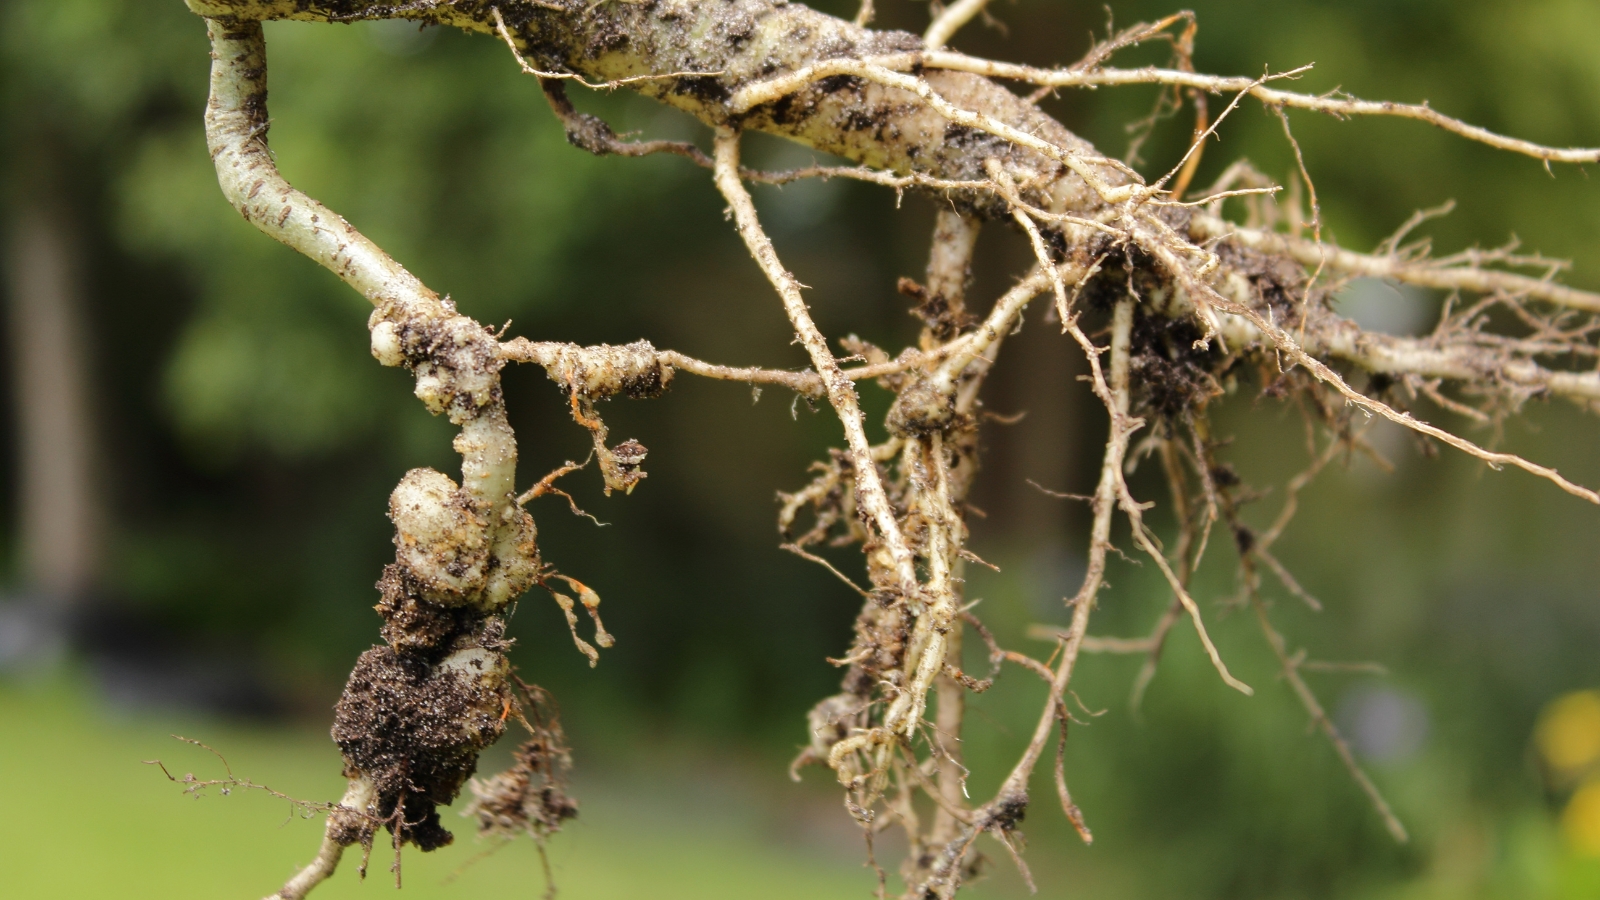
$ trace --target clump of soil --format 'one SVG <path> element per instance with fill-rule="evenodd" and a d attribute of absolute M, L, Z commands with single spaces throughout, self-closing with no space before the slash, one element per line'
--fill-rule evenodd
<path fill-rule="evenodd" d="M 1191 319 L 1175 319 L 1162 316 L 1138 315 L 1135 319 L 1131 336 L 1130 381 L 1134 388 L 1134 401 L 1136 408 L 1147 410 L 1170 420 L 1182 420 L 1189 411 L 1202 407 L 1212 398 L 1222 393 L 1220 380 L 1237 361 L 1225 355 L 1215 343 L 1203 349 L 1195 345 L 1203 335 Z"/>
<path fill-rule="evenodd" d="M 374 647 L 361 655 L 337 704 L 332 735 L 345 757 L 347 777 L 365 776 L 375 787 L 375 799 L 366 824 L 349 841 L 370 844 L 375 820 L 390 819 L 388 827 L 400 837 L 426 851 L 448 844 L 453 836 L 440 824 L 436 806 L 451 803 L 476 766 L 479 753 L 501 736 L 511 700 L 499 620 L 491 619 L 473 639 L 457 639 L 460 646 L 438 663 L 384 646 Z"/>

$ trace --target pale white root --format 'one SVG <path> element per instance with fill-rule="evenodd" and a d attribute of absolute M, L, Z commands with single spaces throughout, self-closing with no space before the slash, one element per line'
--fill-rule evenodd
<path fill-rule="evenodd" d="M 336 825 L 334 819 L 330 817 L 321 846 L 315 859 L 289 880 L 278 892 L 269 896 L 265 900 L 301 900 L 316 886 L 330 877 L 336 869 L 344 851 L 344 845 L 333 838 L 332 833 Z M 366 777 L 351 779 L 339 805 L 360 815 L 369 815 L 374 793 L 373 785 Z"/>

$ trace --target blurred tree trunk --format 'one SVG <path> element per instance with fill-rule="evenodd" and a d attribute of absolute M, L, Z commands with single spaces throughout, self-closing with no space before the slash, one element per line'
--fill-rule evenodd
<path fill-rule="evenodd" d="M 15 190 L 6 228 L 7 305 L 10 373 L 15 393 L 19 509 L 20 573 L 24 590 L 36 596 L 56 625 L 64 625 L 86 594 L 96 586 L 101 570 L 102 499 L 95 482 L 94 437 L 84 325 L 85 289 L 79 235 L 55 165 L 47 159 L 48 149 L 35 144 L 13 172 Z"/>

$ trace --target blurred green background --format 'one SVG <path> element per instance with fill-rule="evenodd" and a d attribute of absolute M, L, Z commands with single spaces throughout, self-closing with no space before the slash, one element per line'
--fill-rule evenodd
<path fill-rule="evenodd" d="M 0 200 L 7 248 L 0 555 L 0 865 L 15 896 L 255 896 L 270 889 L 312 853 L 317 830 L 263 795 L 185 799 L 144 758 L 212 777 L 221 767 L 165 735 L 177 731 L 219 747 L 239 773 L 310 800 L 338 795 L 338 753 L 325 736 L 329 707 L 354 656 L 377 639 L 373 583 L 390 552 L 385 496 L 408 467 L 455 468 L 450 429 L 413 400 L 407 376 L 369 359 L 361 297 L 241 221 L 218 193 L 200 129 L 208 55 L 202 24 L 176 0 L 10 0 L 0 5 Z M 1583 776 L 1541 768 L 1533 741 L 1539 711 L 1566 692 L 1600 685 L 1600 513 L 1521 473 L 1491 473 L 1452 453 L 1430 458 L 1402 435 L 1379 433 L 1394 473 L 1358 459 L 1318 481 L 1279 555 L 1328 609 L 1315 615 L 1278 590 L 1279 627 L 1316 658 L 1376 660 L 1390 676 L 1315 675 L 1314 685 L 1415 837 L 1397 848 L 1281 681 L 1251 620 L 1219 607 L 1234 589 L 1228 548 L 1217 547 L 1197 583 L 1230 666 L 1259 690 L 1247 699 L 1221 686 L 1182 626 L 1138 717 L 1126 701 L 1136 660 L 1091 658 L 1074 685 L 1085 706 L 1107 712 L 1073 733 L 1070 780 L 1098 840 L 1082 848 L 1044 797 L 1029 815 L 1030 859 L 1044 896 L 1234 898 L 1600 898 L 1600 852 L 1567 802 Z M 559 698 L 575 752 L 582 817 L 550 846 L 565 897 L 868 896 L 862 846 L 823 771 L 795 787 L 782 775 L 813 701 L 834 691 L 856 601 L 824 573 L 776 549 L 774 490 L 796 488 L 839 433 L 831 418 L 779 394 L 683 378 L 661 400 L 609 404 L 612 433 L 650 446 L 649 479 L 631 496 L 602 498 L 594 471 L 569 479 L 577 500 L 608 526 L 570 516 L 558 499 L 535 504 L 545 558 L 600 590 L 617 644 L 592 671 L 572 648 L 554 605 L 530 595 L 513 621 L 518 666 Z M 269 24 L 274 152 L 289 179 L 345 216 L 470 315 L 537 339 L 653 343 L 726 364 L 803 365 L 779 306 L 726 223 L 707 174 L 676 158 L 598 159 L 568 146 L 531 81 L 495 41 L 394 23 L 335 26 Z M 1600 146 L 1600 6 L 1589 0 L 1235 0 L 1197 3 L 1199 69 L 1240 75 L 1316 62 L 1298 88 L 1420 102 L 1493 129 L 1553 145 Z M 1571 283 L 1600 289 L 1600 188 L 1584 170 L 1541 166 L 1402 121 L 1346 121 L 1293 116 L 1333 236 L 1350 247 L 1371 248 L 1414 210 L 1455 198 L 1457 212 L 1427 229 L 1443 252 L 1508 240 L 1574 262 Z M 1084 513 L 1025 484 L 1088 492 L 1104 428 L 1068 346 L 1036 317 L 1006 352 L 986 395 L 991 409 L 1029 416 L 989 431 L 972 546 L 1002 572 L 973 571 L 968 591 L 1005 644 L 1027 650 L 1029 622 L 1059 622 L 1082 567 Z M 922 273 L 931 204 L 834 181 L 757 191 L 758 202 L 824 329 L 897 348 L 916 335 L 893 281 Z M 1046 65 L 1078 59 L 1108 14 L 1094 2 L 995 1 L 1003 31 L 974 23 L 954 44 L 972 52 Z M 446 877 L 486 848 L 462 834 L 451 849 L 405 858 L 408 894 L 449 897 L 544 890 L 534 849 L 523 841 Z M 1234 465 L 1253 485 L 1279 485 L 1306 460 L 1298 416 L 1247 386 L 1221 412 Z M 505 380 L 527 480 L 585 452 L 588 442 L 541 371 L 515 371 Z M 1567 406 L 1532 403 L 1501 441 L 1587 485 L 1600 484 L 1596 421 Z M 1042 691 L 1010 672 L 969 717 L 975 796 L 992 789 L 1031 725 Z M 1120 155 L 1153 90 L 1066 93 L 1045 104 L 1071 128 Z M 1199 185 L 1241 155 L 1282 181 L 1294 164 L 1275 118 L 1246 103 L 1206 153 Z M 1147 632 L 1168 599 L 1151 571 L 1117 562 L 1095 632 Z M 578 93 L 577 104 L 647 137 L 707 138 L 694 122 L 631 95 Z M 1348 312 L 1392 331 L 1424 328 L 1435 299 L 1370 285 L 1347 296 Z M 981 241 L 974 301 L 992 297 L 1027 260 L 1018 236 L 992 227 Z M 1182 114 L 1157 128 L 1144 170 L 1161 173 L 1179 156 L 1190 124 Z M 78 384 L 79 429 L 38 413 L 43 390 Z M 879 26 L 922 31 L 926 3 L 879 0 Z M 1001 851 L 977 897 L 1024 892 Z M 1160 17 L 1174 8 L 1143 0 L 1112 4 L 1117 23 Z M 755 162 L 790 166 L 811 154 L 757 138 Z M 363 889 L 344 871 L 326 893 L 387 891 L 386 858 Z M 1161 500 L 1152 472 L 1139 472 L 1134 490 Z"/>

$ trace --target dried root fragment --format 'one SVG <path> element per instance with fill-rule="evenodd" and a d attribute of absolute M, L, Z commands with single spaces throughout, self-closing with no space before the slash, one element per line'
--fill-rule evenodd
<path fill-rule="evenodd" d="M 485 781 L 473 780 L 469 786 L 475 798 L 462 813 L 476 819 L 479 834 L 507 837 L 528 833 L 541 840 L 559 831 L 564 822 L 578 816 L 578 803 L 566 794 L 561 783 L 552 773 L 548 747 L 539 737 L 527 741 L 515 752 L 513 766 Z"/>
<path fill-rule="evenodd" d="M 850 461 L 841 450 L 833 449 L 829 461 L 813 463 L 810 469 L 818 473 L 809 485 L 793 493 L 779 492 L 781 506 L 778 518 L 779 533 L 787 543 L 802 548 L 830 540 L 840 543 L 851 543 L 865 538 L 854 514 L 854 495 L 850 488 Z M 797 519 L 807 507 L 812 511 L 812 527 L 796 535 Z M 836 528 L 843 533 L 835 535 Z"/>
<path fill-rule="evenodd" d="M 469 786 L 474 798 L 462 812 L 463 816 L 475 819 L 480 835 L 511 837 L 527 832 L 540 843 L 561 829 L 563 823 L 578 816 L 578 803 L 566 794 L 566 777 L 573 761 L 552 700 L 541 688 L 531 685 L 526 692 L 530 705 L 521 708 L 518 718 L 530 736 L 514 753 L 512 766 L 485 780 L 472 779 Z"/>
<path fill-rule="evenodd" d="M 546 581 L 557 579 L 567 582 L 579 593 L 579 601 L 595 624 L 595 643 L 602 648 L 609 648 L 614 645 L 614 637 L 605 630 L 598 611 L 600 597 L 595 591 L 580 582 L 564 575 L 553 574 L 546 577 Z M 595 647 L 580 637 L 577 631 L 578 620 L 575 610 L 577 604 L 572 597 L 550 588 L 546 586 L 562 611 L 576 647 L 589 661 L 591 667 L 598 665 L 599 655 Z"/>
<path fill-rule="evenodd" d="M 580 637 L 577 631 L 578 620 L 574 610 L 574 600 L 569 596 L 552 590 L 552 595 L 563 613 L 575 646 L 588 660 L 591 668 L 597 666 L 599 659 L 599 654 L 595 647 Z"/>
<path fill-rule="evenodd" d="M 600 596 L 590 587 L 566 576 L 558 576 L 572 586 L 579 594 L 579 600 L 594 623 L 596 631 L 596 643 L 603 648 L 608 648 L 614 645 L 614 637 L 607 632 L 600 617 L 598 609 L 601 602 Z"/>
<path fill-rule="evenodd" d="M 571 766 L 571 757 L 553 700 L 543 689 L 517 680 L 527 706 L 519 706 L 517 719 L 531 736 L 514 752 L 512 766 L 484 781 L 472 780 L 469 785 L 474 797 L 461 814 L 476 820 L 479 835 L 507 840 L 525 833 L 533 838 L 539 853 L 547 885 L 545 900 L 555 897 L 556 887 L 545 846 L 549 837 L 560 831 L 565 822 L 578 816 L 579 806 L 566 792 L 566 778 Z"/>
<path fill-rule="evenodd" d="M 812 764 L 827 764 L 832 755 L 833 748 L 848 737 L 865 723 L 865 712 L 871 700 L 854 693 L 841 693 L 825 699 L 808 711 L 807 721 L 811 741 L 791 763 L 789 771 L 792 779 L 799 782 L 801 769 Z"/>
<path fill-rule="evenodd" d="M 605 481 L 605 489 L 608 494 L 615 489 L 628 495 L 647 474 L 642 467 L 648 451 L 646 447 L 635 439 L 629 439 L 611 448 L 605 448 L 602 436 L 597 436 L 596 449 Z"/>

